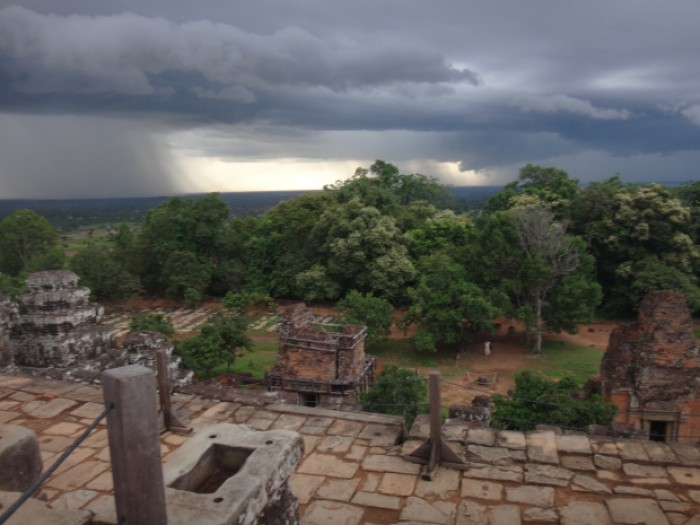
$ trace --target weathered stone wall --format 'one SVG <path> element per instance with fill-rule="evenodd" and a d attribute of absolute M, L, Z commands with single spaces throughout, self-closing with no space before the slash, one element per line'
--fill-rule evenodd
<path fill-rule="evenodd" d="M 17 317 L 18 311 L 16 303 L 12 301 L 10 297 L 0 293 L 0 367 L 10 366 L 13 361 L 13 348 L 10 339 L 10 334 L 17 321 Z"/>
<path fill-rule="evenodd" d="M 278 359 L 272 372 L 290 378 L 328 382 L 335 379 L 336 353 L 333 351 L 293 348 L 285 346 L 281 346 L 278 352 Z"/>
<path fill-rule="evenodd" d="M 692 415 L 697 413 L 697 401 L 700 394 L 700 364 L 699 349 L 692 331 L 692 319 L 685 300 L 680 294 L 669 290 L 649 293 L 641 303 L 638 321 L 632 324 L 618 327 L 611 334 L 607 350 L 601 362 L 601 372 L 603 391 L 606 398 L 617 405 L 619 409 L 618 420 L 641 426 L 655 418 L 662 418 L 664 413 L 678 416 L 670 424 L 675 425 L 677 436 L 700 436 L 700 420 Z"/>
<path fill-rule="evenodd" d="M 46 271 L 32 274 L 26 280 L 29 291 L 17 297 L 20 317 L 13 331 L 12 341 L 15 348 L 15 360 L 18 365 L 44 368 L 53 367 L 66 368 L 97 357 L 107 352 L 115 346 L 111 327 L 99 324 L 103 316 L 103 307 L 89 302 L 90 289 L 78 285 L 78 275 L 69 271 Z"/>

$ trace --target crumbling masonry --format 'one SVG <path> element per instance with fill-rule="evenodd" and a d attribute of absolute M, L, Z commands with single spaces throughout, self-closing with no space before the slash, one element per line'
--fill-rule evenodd
<path fill-rule="evenodd" d="M 684 297 L 673 291 L 659 291 L 648 294 L 641 303 L 637 322 L 617 327 L 611 334 L 608 347 L 601 363 L 601 376 L 604 398 L 618 406 L 616 421 L 633 425 L 643 431 L 650 439 L 661 441 L 700 442 L 700 366 L 699 349 L 692 331 L 692 319 Z"/>
<path fill-rule="evenodd" d="M 357 407 L 357 393 L 366 392 L 373 381 L 375 357 L 365 354 L 364 346 L 367 330 L 366 326 L 348 324 L 342 325 L 316 323 L 312 311 L 302 303 L 290 307 L 285 311 L 279 332 L 279 347 L 275 366 L 266 375 L 269 388 L 280 391 L 281 395 L 286 401 L 301 405 L 343 409 Z"/>

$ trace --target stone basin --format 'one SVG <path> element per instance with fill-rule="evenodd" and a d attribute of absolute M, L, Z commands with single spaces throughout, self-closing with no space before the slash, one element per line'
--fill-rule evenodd
<path fill-rule="evenodd" d="M 196 523 L 202 525 L 252 524 L 259 523 L 260 516 L 274 514 L 296 515 L 298 506 L 288 487 L 288 480 L 303 455 L 304 446 L 301 436 L 296 432 L 285 430 L 256 431 L 242 425 L 222 423 L 207 428 L 195 434 L 168 459 L 164 466 L 164 478 L 166 489 L 166 500 L 169 525 Z"/>

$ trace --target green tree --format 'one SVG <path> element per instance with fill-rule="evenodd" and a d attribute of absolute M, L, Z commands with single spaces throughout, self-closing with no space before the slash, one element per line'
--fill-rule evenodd
<path fill-rule="evenodd" d="M 494 319 L 500 312 L 479 286 L 469 281 L 465 269 L 444 253 L 423 258 L 419 264 L 420 276 L 415 287 L 408 290 L 411 303 L 403 322 L 417 324 L 420 330 L 413 342 L 417 349 L 427 351 L 435 351 L 437 345 L 447 344 L 452 345 L 457 344 L 461 345 L 471 340 L 471 334 L 477 331 L 490 330 Z"/>
<path fill-rule="evenodd" d="M 390 336 L 393 319 L 394 308 L 391 303 L 382 298 L 374 297 L 371 293 L 363 294 L 355 290 L 351 290 L 342 300 L 338 302 L 336 306 L 339 311 L 344 314 L 344 320 L 349 323 L 366 325 L 368 330 L 367 343 L 370 347 L 387 340 Z"/>
<path fill-rule="evenodd" d="M 212 269 L 212 260 L 202 257 L 198 257 L 194 253 L 185 251 L 174 251 L 168 257 L 162 271 L 161 279 L 166 285 L 165 291 L 166 297 L 174 299 L 188 299 L 188 306 L 195 306 L 199 303 L 210 280 Z"/>
<path fill-rule="evenodd" d="M 601 290 L 594 277 L 594 259 L 586 251 L 585 243 L 578 237 L 567 235 L 563 224 L 555 220 L 552 212 L 535 199 L 526 207 L 523 200 L 520 207 L 488 215 L 479 222 L 478 234 L 465 256 L 465 264 L 474 271 L 474 281 L 487 291 L 493 303 L 499 306 L 506 315 L 521 319 L 526 323 L 529 339 L 535 353 L 541 348 L 541 335 L 543 330 L 576 332 L 577 323 L 592 318 L 601 297 Z"/>
<path fill-rule="evenodd" d="M 371 292 L 392 302 L 402 300 L 407 284 L 415 277 L 415 269 L 410 258 L 401 233 L 393 217 L 382 214 L 377 208 L 366 206 L 358 199 L 354 199 L 348 203 L 327 210 L 320 218 L 315 228 L 314 236 L 323 240 L 320 244 L 321 256 L 325 258 L 325 270 L 330 280 L 340 285 L 343 291 L 355 289 L 362 292 Z"/>
<path fill-rule="evenodd" d="M 26 281 L 27 273 L 22 273 L 15 277 L 0 272 L 0 294 L 3 294 L 11 296 L 15 296 L 25 292 L 27 290 Z"/>
<path fill-rule="evenodd" d="M 163 314 L 153 313 L 141 313 L 132 317 L 129 327 L 130 331 L 134 332 L 143 331 L 151 331 L 158 332 L 167 337 L 172 337 L 175 333 L 171 320 Z"/>
<path fill-rule="evenodd" d="M 404 416 L 405 428 L 410 428 L 417 414 L 425 412 L 427 399 L 427 384 L 415 371 L 392 365 L 385 367 L 377 380 L 367 393 L 362 396 L 360 400 L 365 411 Z"/>
<path fill-rule="evenodd" d="M 692 239 L 693 225 L 690 210 L 669 190 L 658 184 L 637 187 L 621 186 L 615 178 L 582 191 L 579 199 L 584 202 L 577 206 L 577 228 L 588 242 L 596 258 L 598 279 L 606 293 L 604 300 L 604 310 L 607 315 L 618 316 L 631 316 L 636 309 L 636 296 L 632 289 L 641 272 L 658 263 L 674 269 L 687 276 L 691 283 L 696 283 L 696 274 L 700 261 L 700 249 Z M 643 277 L 648 283 L 648 275 Z"/>
<path fill-rule="evenodd" d="M 48 221 L 31 210 L 25 209 L 15 211 L 0 222 L 0 271 L 15 276 L 24 271 L 36 271 L 62 268 L 64 260 L 63 253 L 57 245 L 58 237 L 54 229 Z"/>
<path fill-rule="evenodd" d="M 507 397 L 497 394 L 492 397 L 495 407 L 491 422 L 492 426 L 500 429 L 523 430 L 532 430 L 539 424 L 557 425 L 565 429 L 586 430 L 589 424 L 607 425 L 612 421 L 617 409 L 615 405 L 607 403 L 597 393 L 584 398 L 577 383 L 570 376 L 557 381 L 551 381 L 533 372 L 526 370 L 514 374 L 515 388 L 510 390 Z"/>
<path fill-rule="evenodd" d="M 198 335 L 187 340 L 175 342 L 175 352 L 182 357 L 183 366 L 192 369 L 199 375 L 205 377 L 211 375 L 213 369 L 226 362 L 228 370 L 243 350 L 251 351 L 253 347 L 252 341 L 247 334 L 248 324 L 244 317 L 233 316 L 218 312 L 211 316 L 201 327 Z"/>
<path fill-rule="evenodd" d="M 516 208 L 512 210 L 519 245 L 525 256 L 521 276 L 524 280 L 524 288 L 529 299 L 521 315 L 534 332 L 533 351 L 538 355 L 541 351 L 543 324 L 545 302 L 556 287 L 562 283 L 564 278 L 575 274 L 579 268 L 584 247 L 582 242 L 566 236 L 564 225 L 555 221 L 553 213 L 545 206 L 532 206 Z"/>
<path fill-rule="evenodd" d="M 519 196 L 526 196 L 533 197 L 546 205 L 555 215 L 559 219 L 569 218 L 572 204 L 579 190 L 579 184 L 578 179 L 570 179 L 566 171 L 552 167 L 545 167 L 532 164 L 528 164 L 520 169 L 518 179 L 506 185 L 503 191 L 491 198 L 486 208 L 488 212 L 501 211 L 511 208 Z"/>
<path fill-rule="evenodd" d="M 146 215 L 135 244 L 138 255 L 141 280 L 146 287 L 166 292 L 170 296 L 183 297 L 187 289 L 191 288 L 202 292 L 209 285 L 213 267 L 222 260 L 222 242 L 225 222 L 229 214 L 228 207 L 217 194 L 211 194 L 194 200 L 178 197 L 172 198 L 150 210 Z M 194 269 L 193 260 L 200 266 L 196 269 L 197 277 L 201 277 L 204 268 L 210 271 L 203 283 L 197 280 L 197 286 L 182 286 L 181 282 L 174 283 L 170 281 L 177 276 L 172 270 L 186 263 Z M 179 281 L 187 277 L 177 278 Z"/>
<path fill-rule="evenodd" d="M 82 284 L 90 288 L 92 295 L 97 298 L 129 298 L 141 292 L 141 286 L 138 277 L 126 270 L 120 260 L 114 256 L 113 252 L 103 247 L 92 243 L 76 253 L 70 261 L 70 266 L 79 276 Z"/>

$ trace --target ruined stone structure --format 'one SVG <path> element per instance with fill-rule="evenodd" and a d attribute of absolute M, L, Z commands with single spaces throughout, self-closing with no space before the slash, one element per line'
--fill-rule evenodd
<path fill-rule="evenodd" d="M 69 271 L 45 271 L 32 274 L 26 280 L 29 291 L 18 296 L 20 320 L 13 332 L 13 343 L 15 350 L 15 361 L 18 365 L 43 368 L 52 367 L 64 368 L 75 365 L 86 359 L 93 359 L 105 353 L 115 345 L 111 326 L 100 324 L 104 311 L 102 307 L 89 301 L 90 289 L 78 284 L 78 275 Z"/>
<path fill-rule="evenodd" d="M 125 338 L 123 342 L 123 347 L 125 351 L 122 355 L 120 361 L 120 366 L 136 364 L 155 370 L 157 368 L 156 361 L 156 353 L 158 349 L 163 349 L 167 358 L 169 375 L 172 383 L 178 386 L 189 385 L 192 381 L 193 372 L 178 369 L 182 358 L 173 355 L 173 345 L 169 343 L 165 336 L 159 332 L 149 331 L 140 331 L 138 332 L 130 332 Z"/>
<path fill-rule="evenodd" d="M 364 344 L 367 333 L 366 326 L 348 324 L 344 325 L 316 323 L 312 311 L 303 304 L 290 306 L 285 312 L 279 333 L 279 347 L 275 366 L 266 374 L 269 388 L 279 390 L 288 402 L 309 406 L 321 406 L 339 408 L 356 406 L 356 394 L 367 391 L 373 380 L 375 358 L 365 354 Z"/>
<path fill-rule="evenodd" d="M 601 363 L 602 392 L 605 398 L 619 407 L 617 421 L 634 425 L 653 440 L 700 443 L 700 366 L 699 349 L 692 331 L 692 320 L 684 297 L 673 291 L 659 291 L 648 294 L 641 303 L 638 322 L 617 327 L 611 334 L 608 347 Z"/>
<path fill-rule="evenodd" d="M 90 289 L 78 284 L 78 275 L 69 271 L 45 271 L 31 274 L 26 281 L 28 292 L 20 295 L 15 302 L 6 296 L 0 295 L 0 368 L 15 364 L 25 372 L 60 379 L 71 379 L 91 382 L 96 381 L 104 370 L 130 364 L 138 364 L 155 369 L 156 351 L 163 348 L 168 358 L 171 381 L 178 387 L 192 382 L 192 373 L 178 370 L 179 358 L 172 355 L 173 347 L 164 336 L 155 332 L 139 332 L 127 334 L 122 347 L 115 342 L 114 327 L 102 323 L 104 307 L 89 301 Z"/>
<path fill-rule="evenodd" d="M 10 341 L 10 334 L 13 327 L 17 321 L 17 306 L 8 295 L 0 294 L 0 367 L 4 367 L 10 365 L 13 361 L 13 350 Z"/>
<path fill-rule="evenodd" d="M 187 524 L 216 525 L 226 523 L 245 525 L 263 524 L 276 525 L 299 525 L 298 499 L 291 493 L 289 481 L 303 455 L 304 441 L 299 433 L 283 429 L 259 431 L 228 423 L 219 423 L 197 433 L 170 457 L 164 466 L 164 475 L 168 513 L 168 523 L 172 525 Z"/>

